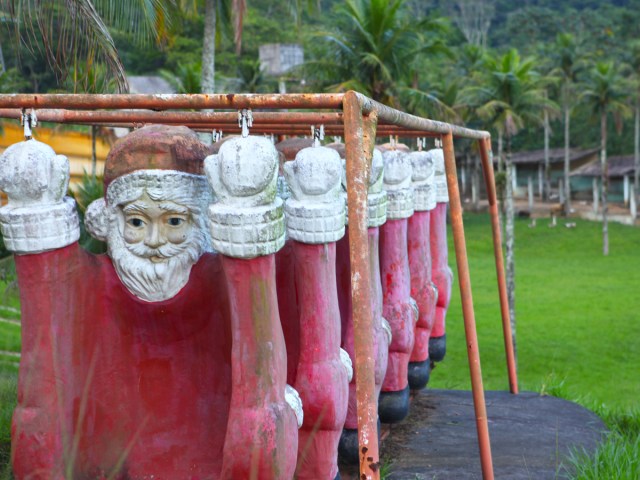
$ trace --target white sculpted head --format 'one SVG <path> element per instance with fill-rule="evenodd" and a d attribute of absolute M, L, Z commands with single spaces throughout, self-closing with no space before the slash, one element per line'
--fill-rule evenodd
<path fill-rule="evenodd" d="M 204 212 L 213 198 L 204 176 L 177 170 L 168 170 L 157 168 L 138 170 L 116 177 L 108 183 L 106 198 L 92 203 L 86 213 L 85 223 L 89 232 L 95 237 L 107 242 L 109 256 L 120 279 L 130 292 L 145 301 L 156 302 L 172 298 L 186 285 L 192 267 L 210 246 Z M 178 155 L 175 148 L 169 148 L 172 156 Z M 129 158 L 124 158 L 124 162 L 130 161 L 134 154 Z M 163 165 L 175 163 L 174 159 Z M 138 145 L 133 143 L 134 151 Z"/>

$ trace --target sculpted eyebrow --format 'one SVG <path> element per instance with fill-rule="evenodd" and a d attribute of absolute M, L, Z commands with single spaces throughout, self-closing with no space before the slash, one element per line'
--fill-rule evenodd
<path fill-rule="evenodd" d="M 147 209 L 147 207 L 143 205 L 137 204 L 133 203 L 135 204 L 130 204 L 124 207 L 123 210 L 126 213 L 144 213 Z"/>
<path fill-rule="evenodd" d="M 178 214 L 188 215 L 189 213 L 189 209 L 180 205 L 173 203 L 162 203 L 158 204 L 158 206 L 162 210 Z"/>

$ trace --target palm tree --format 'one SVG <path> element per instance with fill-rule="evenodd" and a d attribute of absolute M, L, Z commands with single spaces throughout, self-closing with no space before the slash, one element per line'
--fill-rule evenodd
<path fill-rule="evenodd" d="M 608 256 L 609 250 L 608 225 L 608 206 L 607 201 L 609 177 L 608 173 L 607 150 L 607 120 L 610 113 L 614 116 L 617 125 L 621 126 L 622 117 L 631 112 L 626 103 L 626 84 L 617 66 L 612 62 L 598 62 L 591 68 L 587 77 L 580 97 L 591 106 L 594 115 L 598 115 L 600 119 L 601 151 L 602 199 L 603 219 L 603 254 Z"/>
<path fill-rule="evenodd" d="M 116 91 L 127 92 L 128 86 L 124 69 L 108 27 L 130 32 L 134 42 L 144 45 L 154 42 L 160 43 L 170 21 L 172 9 L 176 8 L 175 0 L 133 0 L 118 2 L 110 0 L 50 0 L 45 2 L 38 0 L 0 0 L 0 10 L 4 12 L 9 27 L 12 31 L 13 47 L 18 52 L 41 50 L 62 84 L 69 77 L 76 89 L 86 84 L 95 89 L 94 80 L 89 77 L 98 64 L 105 68 L 103 89 L 110 83 L 115 83 Z"/>
<path fill-rule="evenodd" d="M 242 0 L 205 0 L 204 30 L 201 67 L 201 89 L 202 93 L 211 93 L 215 92 L 215 62 L 216 42 L 218 42 L 220 37 L 220 30 L 217 28 L 219 23 L 225 26 L 233 25 L 233 35 L 237 51 L 239 52 L 241 47 L 242 30 L 244 14 L 246 10 L 246 1 Z M 218 22 L 219 19 L 223 21 Z"/>
<path fill-rule="evenodd" d="M 569 172 L 570 168 L 570 125 L 571 115 L 575 94 L 575 85 L 578 80 L 578 76 L 585 66 L 585 61 L 579 44 L 571 33 L 560 33 L 557 37 L 551 53 L 552 60 L 555 65 L 555 67 L 551 74 L 559 78 L 560 84 L 560 99 L 564 120 L 564 172 L 563 176 L 564 182 L 564 209 L 565 215 L 569 215 L 571 209 L 570 178 Z"/>
<path fill-rule="evenodd" d="M 521 59 L 517 51 L 512 49 L 501 57 L 488 57 L 485 63 L 485 68 L 474 77 L 475 86 L 467 88 L 464 93 L 468 103 L 477 107 L 476 114 L 498 133 L 499 143 L 504 138 L 506 145 L 505 167 L 506 171 L 505 200 L 506 208 L 505 223 L 506 267 L 508 298 L 512 326 L 514 350 L 516 345 L 515 338 L 515 270 L 514 247 L 514 218 L 511 150 L 512 138 L 526 125 L 542 125 L 544 108 L 552 108 L 556 105 L 547 98 L 542 78 L 533 69 L 536 60 L 532 58 Z"/>
<path fill-rule="evenodd" d="M 445 50 L 439 34 L 447 27 L 440 19 L 427 18 L 419 21 L 409 17 L 403 9 L 404 0 L 347 0 L 339 7 L 336 19 L 337 28 L 329 32 L 321 32 L 317 35 L 324 37 L 326 49 L 319 54 L 315 60 L 306 63 L 305 68 L 321 81 L 329 85 L 328 89 L 334 91 L 357 90 L 380 102 L 394 106 L 400 105 L 398 88 L 402 81 L 419 83 L 413 76 L 411 67 L 419 56 L 425 53 Z"/>

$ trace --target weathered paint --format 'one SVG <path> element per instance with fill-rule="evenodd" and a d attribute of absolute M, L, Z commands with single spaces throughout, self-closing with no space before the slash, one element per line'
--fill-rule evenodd
<path fill-rule="evenodd" d="M 244 478 L 258 478 L 291 479 L 294 473 L 298 438 L 297 433 L 298 427 L 295 413 L 284 399 L 286 380 L 286 350 L 279 317 L 275 281 L 275 258 L 272 254 L 254 258 L 250 260 L 223 257 L 222 261 L 229 294 L 232 341 L 232 384 L 228 426 L 225 437 L 221 478 L 230 480 Z"/>
<path fill-rule="evenodd" d="M 447 203 L 442 202 L 437 204 L 435 209 L 430 212 L 430 246 L 432 262 L 432 278 L 438 290 L 435 319 L 431 334 L 431 338 L 441 337 L 445 335 L 445 322 L 447 310 L 450 302 L 453 277 L 453 273 L 448 264 L 448 255 L 447 232 L 446 218 L 447 214 Z"/>
<path fill-rule="evenodd" d="M 381 392 L 396 392 L 404 390 L 408 384 L 407 376 L 409 359 L 414 345 L 415 312 L 411 300 L 411 285 L 410 272 L 407 251 L 407 219 L 387 219 L 386 223 L 380 227 L 380 253 L 381 275 L 383 298 L 383 316 L 390 324 L 392 331 L 392 339 L 389 349 L 388 365 Z"/>
<path fill-rule="evenodd" d="M 300 353 L 296 379 L 294 386 L 301 396 L 305 413 L 304 422 L 299 433 L 297 479 L 333 480 L 338 472 L 337 459 L 337 446 L 347 412 L 348 382 L 347 372 L 340 359 L 340 315 L 336 287 L 336 255 L 334 243 L 310 245 L 294 241 L 296 286 L 300 307 Z"/>
<path fill-rule="evenodd" d="M 428 359 L 429 355 L 428 349 L 429 345 L 429 340 L 435 319 L 437 292 L 431 279 L 432 273 L 432 266 L 430 246 L 430 211 L 416 211 L 408 221 L 408 249 L 409 265 L 411 276 L 411 297 L 415 299 L 419 310 L 419 317 L 416 325 L 414 346 L 410 358 L 410 362 L 422 362 Z"/>
<path fill-rule="evenodd" d="M 368 232 L 368 238 L 370 258 L 372 315 L 373 327 L 373 341 L 375 361 L 375 390 L 376 396 L 380 394 L 388 363 L 388 352 L 390 341 L 389 333 L 383 324 L 384 320 L 382 313 L 383 307 L 379 255 L 379 227 L 369 227 Z M 342 321 L 342 346 L 349 354 L 351 358 L 355 358 L 354 339 L 354 329 L 351 310 L 349 249 L 349 230 L 347 227 L 345 236 L 337 242 L 337 285 L 339 302 Z M 348 410 L 344 426 L 348 430 L 356 430 L 358 426 L 357 417 L 356 374 L 349 384 L 349 395 Z M 345 452 L 345 456 L 349 457 L 349 452 Z"/>
<path fill-rule="evenodd" d="M 167 301 L 151 303 L 136 298 L 121 283 L 107 256 L 92 256 L 75 243 L 65 248 L 34 255 L 15 255 L 21 297 L 23 342 L 18 391 L 18 405 L 13 417 L 12 442 L 14 472 L 17 479 L 105 478 L 112 474 L 117 478 L 219 478 L 231 390 L 231 341 L 226 287 L 218 256 L 206 253 L 193 268 L 189 282 L 178 295 Z"/>

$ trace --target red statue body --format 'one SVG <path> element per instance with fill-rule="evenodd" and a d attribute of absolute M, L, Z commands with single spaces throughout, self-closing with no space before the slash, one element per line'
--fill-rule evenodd
<path fill-rule="evenodd" d="M 446 222 L 448 197 L 443 154 L 442 149 L 434 149 L 429 151 L 434 161 L 436 196 L 436 207 L 430 212 L 430 246 L 432 261 L 432 277 L 438 292 L 436 307 L 435 319 L 429 342 L 429 356 L 432 361 L 439 362 L 446 356 L 446 340 L 445 319 L 451 296 L 451 291 L 453 280 L 453 273 L 448 264 L 447 227 Z"/>
<path fill-rule="evenodd" d="M 296 462 L 297 430 L 303 416 L 296 392 L 286 384 L 286 353 L 277 309 L 274 254 L 284 241 L 283 205 L 275 200 L 276 153 L 272 146 L 251 138 L 232 141 L 207 163 L 209 177 L 223 178 L 225 185 L 216 184 L 217 203 L 211 207 L 212 242 L 220 253 L 211 254 L 206 208 L 211 202 L 211 191 L 201 170 L 208 149 L 185 127 L 147 127 L 127 136 L 111 149 L 105 173 L 106 198 L 92 203 L 86 215 L 87 230 L 108 244 L 109 256 L 94 256 L 78 247 L 79 228 L 73 202 L 63 197 L 68 183 L 68 161 L 34 139 L 12 146 L 0 157 L 0 186 L 9 196 L 9 205 L 0 209 L 0 225 L 8 247 L 15 251 L 22 303 L 23 345 L 18 402 L 12 429 L 14 473 L 17 479 L 107 478 L 210 479 L 261 478 L 292 479 Z M 253 156 L 251 186 L 245 185 L 247 171 L 232 171 L 241 152 Z M 260 229 L 256 217 L 268 220 Z M 225 174 L 212 171 L 221 164 Z M 240 229 L 250 222 L 249 233 Z"/>
<path fill-rule="evenodd" d="M 437 298 L 437 289 L 431 279 L 430 220 L 430 212 L 436 206 L 435 193 L 433 159 L 426 151 L 417 151 L 409 154 L 413 166 L 414 207 L 415 213 L 408 219 L 408 248 L 409 266 L 411 274 L 411 296 L 415 299 L 418 306 L 419 315 L 415 331 L 415 341 L 409 364 L 409 384 L 412 389 L 423 389 L 430 378 L 429 340 L 435 317 L 435 310 Z"/>

